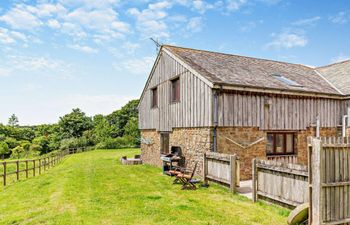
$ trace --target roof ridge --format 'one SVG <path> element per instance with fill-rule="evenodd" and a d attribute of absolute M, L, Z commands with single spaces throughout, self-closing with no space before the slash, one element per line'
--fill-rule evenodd
<path fill-rule="evenodd" d="M 302 66 L 312 70 L 316 69 L 314 68 L 303 64 L 293 63 L 287 62 L 274 60 L 270 59 L 260 58 L 248 56 L 239 55 L 235 54 L 225 53 L 214 51 L 198 49 L 190 48 L 186 47 L 182 47 L 171 45 L 165 44 L 161 46 L 168 47 L 183 49 L 198 51 L 206 52 L 210 53 L 221 54 L 225 55 L 232 56 L 240 57 L 253 59 L 267 61 L 280 63 L 294 65 L 298 66 Z"/>
<path fill-rule="evenodd" d="M 350 59 L 349 59 L 342 61 L 330 64 L 318 67 L 314 68 L 316 69 L 329 67 L 334 66 L 336 65 L 345 63 L 350 62 Z"/>

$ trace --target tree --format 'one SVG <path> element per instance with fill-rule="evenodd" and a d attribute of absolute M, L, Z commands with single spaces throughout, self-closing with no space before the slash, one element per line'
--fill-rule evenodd
<path fill-rule="evenodd" d="M 140 138 L 140 132 L 138 128 L 138 118 L 134 117 L 131 117 L 125 126 L 124 131 L 125 129 L 125 135 L 127 135 L 135 138 L 138 139 Z"/>
<path fill-rule="evenodd" d="M 10 118 L 8 120 L 8 125 L 13 127 L 17 127 L 19 122 L 18 117 L 14 114 L 12 114 Z"/>
<path fill-rule="evenodd" d="M 23 147 L 19 146 L 18 146 L 12 149 L 12 155 L 15 157 L 19 159 L 22 155 L 23 155 L 24 151 Z"/>
<path fill-rule="evenodd" d="M 48 138 L 44 136 L 39 136 L 41 137 L 37 137 L 33 139 L 32 143 L 36 145 L 40 146 L 41 155 L 42 154 L 47 153 L 51 151 L 51 149 L 49 147 L 49 142 Z"/>
<path fill-rule="evenodd" d="M 108 121 L 111 125 L 112 129 L 112 136 L 115 137 L 119 136 L 123 136 L 125 131 L 125 126 L 131 117 L 138 117 L 138 108 L 139 100 L 131 100 L 124 106 L 119 110 L 115 111 L 106 117 Z"/>
<path fill-rule="evenodd" d="M 78 109 L 72 109 L 74 110 L 70 113 L 60 118 L 59 125 L 59 127 L 62 138 L 77 138 L 82 136 L 84 131 L 91 129 L 92 129 L 93 126 L 91 118 L 86 116 L 84 112 L 77 108 Z"/>
<path fill-rule="evenodd" d="M 5 154 L 9 154 L 10 152 L 9 148 L 6 142 L 0 142 L 0 154 L 2 155 L 2 159 L 4 160 Z"/>
<path fill-rule="evenodd" d="M 106 139 L 111 137 L 112 131 L 111 127 L 106 118 L 102 115 L 96 115 L 93 120 L 94 126 L 93 133 L 94 131 L 95 138 L 97 143 L 104 141 Z"/>
<path fill-rule="evenodd" d="M 22 141 L 20 145 L 23 149 L 26 157 L 28 157 L 30 152 L 31 143 L 28 141 Z"/>

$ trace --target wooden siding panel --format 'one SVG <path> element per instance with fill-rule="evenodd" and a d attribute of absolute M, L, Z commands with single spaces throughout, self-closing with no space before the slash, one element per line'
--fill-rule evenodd
<path fill-rule="evenodd" d="M 139 110 L 139 129 L 156 129 L 159 131 L 172 131 L 173 128 L 178 127 L 204 127 L 212 125 L 212 108 L 212 91 L 210 87 L 185 68 L 170 56 L 163 51 L 159 60 L 154 70 L 143 97 L 140 101 Z M 176 77 L 180 77 L 180 102 L 176 103 L 170 103 L 170 97 L 171 92 L 170 90 L 171 84 L 170 80 Z M 151 109 L 150 89 L 156 86 L 158 87 L 158 108 Z"/>
<path fill-rule="evenodd" d="M 269 112 L 269 124 L 265 124 L 265 96 L 257 94 L 245 94 L 233 92 L 225 92 L 220 95 L 219 100 L 219 126 L 244 126 L 248 127 L 252 126 L 267 130 L 304 130 L 311 125 L 315 125 L 316 117 L 319 114 L 321 118 L 321 127 L 334 127 L 341 124 L 341 116 L 347 113 L 346 107 L 350 102 L 344 103 L 340 100 L 314 98 L 292 97 L 273 96 L 269 97 L 271 102 Z"/>

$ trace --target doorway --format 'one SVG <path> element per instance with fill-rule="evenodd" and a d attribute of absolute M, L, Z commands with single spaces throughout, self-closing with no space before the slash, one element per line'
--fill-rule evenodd
<path fill-rule="evenodd" d="M 161 132 L 160 135 L 160 153 L 163 154 L 169 154 L 169 132 Z"/>

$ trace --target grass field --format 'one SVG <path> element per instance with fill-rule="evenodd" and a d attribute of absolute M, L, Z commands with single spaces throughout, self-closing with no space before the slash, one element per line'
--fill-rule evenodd
<path fill-rule="evenodd" d="M 244 224 L 251 225 L 256 224 L 277 225 L 286 224 L 287 210 L 261 203 L 254 204 L 246 198 L 230 194 L 227 189 L 213 184 L 208 188 L 203 188 L 193 191 L 188 190 L 184 191 L 177 185 L 172 185 L 172 178 L 161 175 L 161 169 L 146 165 L 132 166 L 121 166 L 118 159 L 123 155 L 133 155 L 139 153 L 139 149 L 124 149 L 122 150 L 98 150 L 69 156 L 62 162 L 42 175 L 13 184 L 0 191 L 0 224 L 238 224 Z"/>

